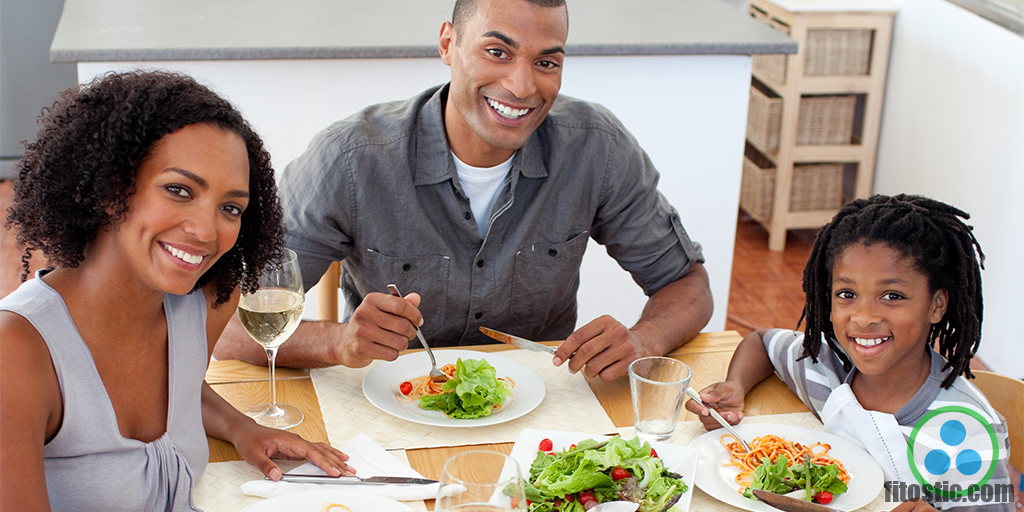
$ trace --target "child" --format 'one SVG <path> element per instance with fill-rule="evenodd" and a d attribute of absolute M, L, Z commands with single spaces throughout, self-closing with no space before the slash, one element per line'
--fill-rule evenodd
<path fill-rule="evenodd" d="M 907 439 L 928 412 L 949 405 L 964 406 L 985 418 L 998 438 L 999 456 L 987 485 L 1009 485 L 1007 425 L 982 394 L 966 379 L 972 377 L 968 366 L 979 344 L 982 313 L 980 269 L 984 256 L 971 230 L 957 217 L 970 218 L 964 211 L 924 197 L 902 195 L 891 197 L 877 195 L 869 199 L 856 200 L 843 207 L 817 237 L 804 272 L 803 286 L 806 300 L 801 321 L 807 319 L 805 333 L 777 329 L 756 331 L 743 339 L 732 358 L 726 381 L 711 385 L 700 392 L 703 402 L 717 408 L 731 424 L 741 420 L 745 394 L 774 370 L 824 424 L 825 430 L 852 440 L 867 450 L 882 467 L 886 481 L 920 485 L 907 455 Z M 997 511 L 1014 510 L 1005 497 L 1001 503 L 932 500 L 934 506 L 945 509 Z M 698 414 L 707 429 L 718 428 L 706 409 L 691 401 L 686 409 Z M 929 508 L 922 502 L 907 501 L 898 509 Z"/>
<path fill-rule="evenodd" d="M 242 457 L 276 481 L 281 474 L 271 455 L 308 458 L 332 475 L 351 474 L 344 454 L 323 443 L 309 443 L 293 433 L 262 427 L 234 408 L 203 382 L 212 347 L 238 305 L 239 289 L 255 291 L 260 270 L 277 257 L 284 239 L 271 161 L 261 141 L 232 105 L 189 77 L 161 72 L 133 72 L 108 75 L 65 92 L 40 120 L 42 128 L 16 167 L 15 200 L 7 218 L 27 250 L 40 249 L 52 266 L 0 301 L 0 444 L 9 463 L 0 468 L 0 510 L 148 510 L 193 511 L 192 492 L 208 461 L 207 434 L 232 442 Z"/>

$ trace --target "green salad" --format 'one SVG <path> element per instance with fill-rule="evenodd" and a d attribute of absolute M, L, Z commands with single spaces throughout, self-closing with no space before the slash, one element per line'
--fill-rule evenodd
<path fill-rule="evenodd" d="M 786 455 L 780 455 L 774 464 L 765 458 L 762 464 L 755 469 L 751 486 L 744 489 L 743 495 L 754 500 L 758 500 L 752 493 L 752 489 L 759 489 L 778 494 L 791 494 L 791 497 L 828 504 L 837 496 L 847 491 L 847 486 L 840 478 L 839 470 L 835 464 L 823 465 L 808 462 L 790 465 Z"/>
<path fill-rule="evenodd" d="M 484 360 L 463 359 L 458 358 L 453 375 L 443 386 L 443 393 L 436 395 L 423 395 L 419 397 L 419 404 L 422 409 L 440 411 L 453 419 L 473 419 L 489 416 L 494 408 L 503 404 L 506 398 L 512 395 L 512 386 L 507 381 L 498 379 L 494 368 Z"/>
<path fill-rule="evenodd" d="M 597 504 L 609 501 L 624 500 L 640 503 L 639 512 L 658 512 L 678 500 L 678 496 L 686 492 L 688 487 L 679 474 L 668 471 L 650 444 L 637 438 L 625 440 L 617 436 L 605 441 L 585 440 L 559 453 L 552 452 L 550 439 L 541 440 L 537 456 L 530 468 L 530 474 L 526 487 L 526 496 L 529 502 L 529 512 L 583 512 Z M 676 507 L 672 506 L 667 510 L 678 512 Z"/>

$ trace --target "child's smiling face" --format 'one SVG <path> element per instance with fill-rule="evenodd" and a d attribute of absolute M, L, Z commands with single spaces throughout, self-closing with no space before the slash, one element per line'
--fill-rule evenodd
<path fill-rule="evenodd" d="M 928 277 L 917 269 L 912 259 L 905 257 L 885 243 L 856 243 L 846 248 L 836 257 L 832 272 L 831 319 L 837 340 L 863 375 L 889 375 L 895 377 L 915 375 L 930 363 L 924 347 L 932 324 L 941 321 L 948 302 L 948 293 L 944 288 L 933 293 L 929 291 Z"/>

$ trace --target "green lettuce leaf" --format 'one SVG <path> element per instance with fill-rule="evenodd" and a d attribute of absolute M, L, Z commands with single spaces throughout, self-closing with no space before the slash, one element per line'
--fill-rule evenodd
<path fill-rule="evenodd" d="M 438 410 L 455 419 L 472 419 L 489 416 L 495 406 L 503 404 L 506 398 L 512 395 L 512 388 L 507 382 L 497 380 L 496 370 L 484 360 L 460 359 L 456 363 L 456 370 L 453 377 L 444 384 L 442 395 L 422 395 L 419 401 L 420 407 L 426 410 Z"/>

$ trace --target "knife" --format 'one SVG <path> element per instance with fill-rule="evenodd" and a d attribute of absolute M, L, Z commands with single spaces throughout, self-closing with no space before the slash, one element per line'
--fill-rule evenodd
<path fill-rule="evenodd" d="M 516 336 L 511 335 L 497 331 L 482 326 L 478 328 L 481 332 L 494 339 L 505 343 L 510 344 L 522 349 L 539 352 L 545 352 L 551 354 L 555 354 L 557 350 L 556 347 L 544 345 L 539 343 Z"/>
<path fill-rule="evenodd" d="M 281 481 L 297 483 L 340 484 L 391 484 L 424 485 L 438 483 L 438 481 L 423 478 L 378 476 L 366 478 L 362 478 L 353 476 L 345 476 L 333 477 L 329 475 L 284 474 L 281 476 Z M 270 480 L 268 476 L 264 479 Z"/>
<path fill-rule="evenodd" d="M 758 489 L 753 489 L 752 492 L 759 500 L 777 509 L 789 512 L 840 512 L 835 509 L 821 505 L 773 493 Z"/>

